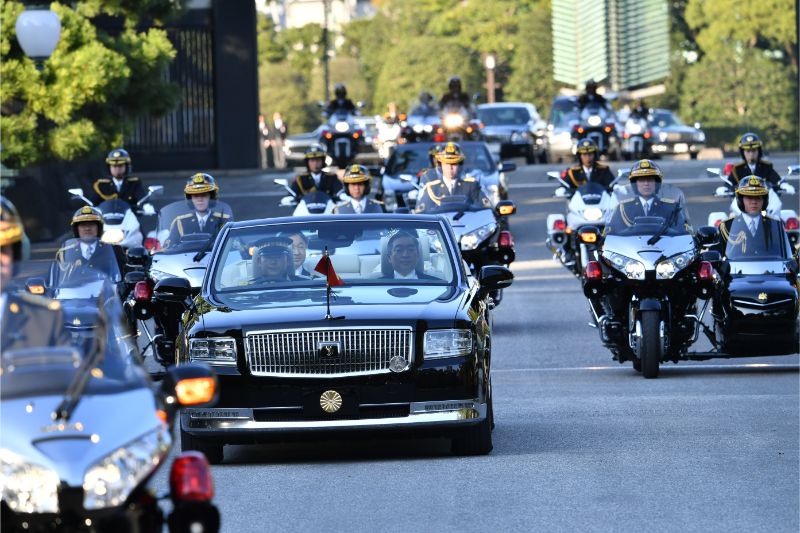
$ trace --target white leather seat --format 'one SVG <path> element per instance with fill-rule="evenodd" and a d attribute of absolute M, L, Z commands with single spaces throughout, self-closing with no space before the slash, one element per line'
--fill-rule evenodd
<path fill-rule="evenodd" d="M 238 286 L 246 285 L 253 276 L 252 271 L 252 261 L 248 259 L 249 260 L 240 260 L 224 267 L 220 279 L 221 288 L 228 288 Z"/>

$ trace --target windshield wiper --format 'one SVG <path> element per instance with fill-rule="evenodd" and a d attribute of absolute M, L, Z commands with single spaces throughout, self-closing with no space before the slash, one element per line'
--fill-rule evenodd
<path fill-rule="evenodd" d="M 217 234 L 216 230 L 215 232 L 209 239 L 204 248 L 197 252 L 193 258 L 193 262 L 198 262 L 203 259 L 203 258 L 210 250 L 213 246 Z"/>
<path fill-rule="evenodd" d="M 98 342 L 89 356 L 83 360 L 67 389 L 62 400 L 53 413 L 54 420 L 59 420 L 68 421 L 76 408 L 85 390 L 89 380 L 92 376 L 92 371 L 97 365 L 102 358 L 105 348 L 105 343 L 100 341 L 98 336 Z"/>
<path fill-rule="evenodd" d="M 661 228 L 647 241 L 647 244 L 652 246 L 657 243 L 660 239 L 675 222 L 679 213 L 681 208 L 679 203 L 675 203 L 675 207 L 669 217 L 665 221 Z"/>

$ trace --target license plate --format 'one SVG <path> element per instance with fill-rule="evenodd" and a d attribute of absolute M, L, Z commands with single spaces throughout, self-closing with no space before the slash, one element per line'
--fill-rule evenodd
<path fill-rule="evenodd" d="M 689 149 L 688 144 L 684 143 L 677 143 L 674 145 L 674 149 L 675 153 L 683 153 L 688 152 Z"/>

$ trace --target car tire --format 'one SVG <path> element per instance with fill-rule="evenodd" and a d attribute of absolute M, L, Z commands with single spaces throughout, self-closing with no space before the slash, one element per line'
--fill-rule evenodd
<path fill-rule="evenodd" d="M 528 147 L 526 150 L 525 155 L 526 164 L 532 165 L 531 164 L 536 164 L 536 155 L 532 147 Z"/>
<path fill-rule="evenodd" d="M 210 464 L 221 464 L 224 459 L 223 444 L 212 443 L 208 441 L 200 439 L 186 432 L 181 428 L 180 432 L 181 442 L 181 451 L 198 451 L 204 454 Z"/>
<path fill-rule="evenodd" d="M 491 452 L 493 447 L 492 440 L 492 431 L 493 409 L 491 399 L 487 409 L 487 416 L 482 422 L 463 431 L 452 438 L 452 451 L 455 455 L 464 456 L 486 455 Z"/>
<path fill-rule="evenodd" d="M 542 150 L 539 156 L 538 161 L 540 164 L 544 164 L 548 163 L 549 158 L 548 157 L 548 153 L 546 150 Z"/>
<path fill-rule="evenodd" d="M 692 160 L 696 160 L 698 156 L 698 154 L 697 152 L 694 152 L 690 153 L 690 159 Z"/>

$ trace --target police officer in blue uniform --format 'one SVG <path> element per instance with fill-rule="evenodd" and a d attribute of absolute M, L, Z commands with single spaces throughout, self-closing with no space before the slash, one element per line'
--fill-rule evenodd
<path fill-rule="evenodd" d="M 447 201 L 448 197 L 462 197 L 471 205 L 486 207 L 491 207 L 491 203 L 482 190 L 479 182 L 474 177 L 462 177 L 463 164 L 465 156 L 459 145 L 453 142 L 447 142 L 437 154 L 436 158 L 441 168 L 441 178 L 428 181 L 420 192 L 416 212 L 423 213 L 441 205 L 443 201 Z"/>
<path fill-rule="evenodd" d="M 148 193 L 140 178 L 130 175 L 132 167 L 132 161 L 128 152 L 120 147 L 109 152 L 105 160 L 109 175 L 94 182 L 93 189 L 89 194 L 89 198 L 95 206 L 106 200 L 121 199 L 128 203 L 134 212 L 138 207 L 137 203 Z M 154 214 L 154 209 L 147 203 L 144 211 L 148 214 Z"/>
<path fill-rule="evenodd" d="M 586 138 L 578 141 L 576 151 L 578 160 L 578 164 L 572 167 L 567 170 L 567 179 L 571 186 L 572 192 L 579 187 L 588 182 L 598 183 L 610 191 L 612 183 L 614 182 L 614 176 L 608 166 L 597 161 L 599 151 L 593 140 Z"/>
<path fill-rule="evenodd" d="M 344 184 L 345 192 L 349 198 L 335 206 L 333 213 L 341 214 L 381 213 L 385 212 L 383 204 L 375 200 L 369 198 L 371 177 L 364 165 L 352 164 L 347 169 L 342 181 Z"/>
<path fill-rule="evenodd" d="M 342 189 L 342 183 L 335 174 L 322 171 L 327 153 L 325 149 L 321 144 L 313 144 L 304 154 L 305 162 L 308 172 L 296 176 L 290 187 L 292 191 L 298 199 L 304 195 L 316 191 L 320 191 L 325 193 L 333 199 L 337 199 Z"/>
<path fill-rule="evenodd" d="M 755 175 L 761 178 L 772 186 L 777 187 L 781 179 L 777 172 L 774 169 L 772 163 L 763 158 L 763 147 L 762 142 L 758 136 L 754 133 L 745 133 L 740 137 L 739 144 L 739 151 L 743 161 L 733 167 L 729 176 L 730 181 L 737 187 L 742 178 L 751 175 Z"/>
<path fill-rule="evenodd" d="M 214 178 L 210 174 L 196 173 L 188 179 L 184 189 L 185 197 L 191 205 L 191 212 L 176 217 L 171 223 L 169 236 L 165 247 L 172 245 L 180 240 L 185 234 L 204 233 L 215 235 L 227 222 L 232 221 L 231 214 L 214 209 L 214 203 L 217 198 L 219 189 Z"/>

